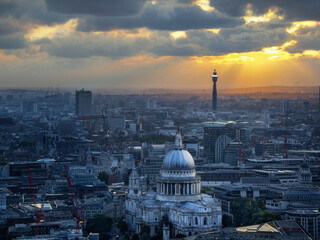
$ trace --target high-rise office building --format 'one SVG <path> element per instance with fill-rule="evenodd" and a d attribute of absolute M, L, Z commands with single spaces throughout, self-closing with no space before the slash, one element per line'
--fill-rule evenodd
<path fill-rule="evenodd" d="M 213 111 L 217 111 L 217 88 L 216 84 L 218 79 L 218 76 L 216 70 L 214 70 L 212 77 L 213 85 L 212 100 L 212 107 Z"/>
<path fill-rule="evenodd" d="M 285 113 L 289 112 L 287 113 L 292 112 L 295 110 L 295 102 L 292 100 L 282 100 L 280 103 L 280 110 L 282 114 L 287 114 Z"/>
<path fill-rule="evenodd" d="M 146 106 L 147 109 L 157 109 L 157 100 L 155 99 L 147 99 Z"/>
<path fill-rule="evenodd" d="M 226 147 L 232 140 L 231 138 L 225 135 L 220 135 L 217 139 L 215 143 L 215 163 L 220 163 L 224 162 L 224 151 Z"/>
<path fill-rule="evenodd" d="M 236 165 L 240 162 L 239 159 L 239 147 L 242 148 L 242 143 L 237 140 L 235 140 L 230 142 L 226 145 L 226 146 L 223 152 L 223 163 L 226 163 L 232 166 L 238 166 Z"/>
<path fill-rule="evenodd" d="M 38 105 L 36 101 L 34 100 L 24 99 L 26 100 L 22 100 L 21 105 L 21 112 L 26 113 L 37 113 L 38 111 Z"/>
<path fill-rule="evenodd" d="M 91 115 L 93 114 L 92 93 L 91 91 L 85 91 L 83 88 L 82 90 L 76 91 L 76 113 L 78 116 L 82 116 Z"/>
<path fill-rule="evenodd" d="M 215 157 L 215 145 L 217 140 L 219 136 L 224 135 L 232 139 L 236 139 L 236 128 L 230 125 L 226 124 L 217 124 L 213 123 L 211 124 L 207 124 L 204 128 L 204 157 L 208 163 L 217 163 Z"/>

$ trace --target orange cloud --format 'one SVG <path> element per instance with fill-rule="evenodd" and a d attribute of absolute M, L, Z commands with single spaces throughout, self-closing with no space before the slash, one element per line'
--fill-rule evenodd
<path fill-rule="evenodd" d="M 310 28 L 314 28 L 318 26 L 320 26 L 320 21 L 301 21 L 297 22 L 293 22 L 290 28 L 287 28 L 286 31 L 290 34 L 297 35 L 297 32 L 301 29 Z"/>
<path fill-rule="evenodd" d="M 172 39 L 175 40 L 179 39 L 180 38 L 187 38 L 187 35 L 185 31 L 174 31 L 176 32 L 171 32 L 170 34 Z"/>
<path fill-rule="evenodd" d="M 52 39 L 58 37 L 63 37 L 71 34 L 74 33 L 78 24 L 78 19 L 70 19 L 70 20 L 63 24 L 58 24 L 51 26 L 44 25 L 38 26 L 37 26 L 29 31 L 26 35 L 25 33 L 25 38 L 32 42 L 43 39 L 44 38 Z"/>
<path fill-rule="evenodd" d="M 215 10 L 214 7 L 213 8 L 210 4 L 210 1 L 208 0 L 196 0 L 192 3 L 195 5 L 199 6 L 203 11 L 210 12 Z"/>
<path fill-rule="evenodd" d="M 0 63 L 8 62 L 12 62 L 18 60 L 18 57 L 14 55 L 8 54 L 4 54 L 3 50 L 0 50 Z"/>
<path fill-rule="evenodd" d="M 290 53 L 285 49 L 287 48 L 296 44 L 297 44 L 297 41 L 291 40 L 279 46 L 275 46 L 263 48 L 259 51 L 255 51 L 240 53 L 232 53 L 220 56 L 214 56 L 194 57 L 191 58 L 198 63 L 205 63 L 209 62 L 219 64 L 245 64 L 249 63 L 256 64 L 261 64 L 267 61 L 282 60 L 287 60 L 302 57 L 320 58 L 319 51 L 311 50 L 306 50 L 301 53 Z"/>
<path fill-rule="evenodd" d="M 153 31 L 146 29 L 148 28 L 135 28 L 137 29 L 129 30 L 123 29 L 119 29 L 108 31 L 100 31 L 92 32 L 92 34 L 99 35 L 109 35 L 109 36 L 117 38 L 117 37 L 134 38 L 148 38 L 151 36 L 152 32 Z"/>
<path fill-rule="evenodd" d="M 282 20 L 283 18 L 283 16 L 278 14 L 279 11 L 278 8 L 272 8 L 270 9 L 263 15 L 258 16 L 254 15 L 253 11 L 252 10 L 251 5 L 248 5 L 246 12 L 246 16 L 244 16 L 244 21 L 245 19 L 246 24 L 252 23 L 263 22 L 269 22 L 274 19 Z"/>
<path fill-rule="evenodd" d="M 218 34 L 219 34 L 221 29 L 222 28 L 218 28 L 214 29 L 207 29 L 205 30 L 213 33 Z"/>

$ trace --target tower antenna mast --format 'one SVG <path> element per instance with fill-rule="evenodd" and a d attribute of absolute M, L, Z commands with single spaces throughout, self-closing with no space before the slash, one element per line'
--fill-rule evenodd
<path fill-rule="evenodd" d="M 212 109 L 215 113 L 217 110 L 217 84 L 218 76 L 215 68 L 212 76 L 213 85 L 212 100 Z"/>

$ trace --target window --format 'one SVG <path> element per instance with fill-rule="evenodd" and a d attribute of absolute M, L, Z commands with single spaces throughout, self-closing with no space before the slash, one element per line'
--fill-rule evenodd
<path fill-rule="evenodd" d="M 195 217 L 195 225 L 198 225 L 198 219 L 199 218 Z"/>
<path fill-rule="evenodd" d="M 205 217 L 204 220 L 204 225 L 207 225 L 207 217 Z"/>

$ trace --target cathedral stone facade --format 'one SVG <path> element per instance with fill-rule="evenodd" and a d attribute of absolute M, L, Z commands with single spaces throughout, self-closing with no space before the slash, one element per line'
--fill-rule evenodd
<path fill-rule="evenodd" d="M 155 235 L 160 231 L 161 225 L 163 230 L 163 239 L 169 239 L 169 237 L 174 237 L 178 234 L 189 236 L 211 231 L 216 230 L 222 227 L 222 215 L 221 206 L 218 200 L 206 194 L 201 194 L 201 179 L 196 173 L 194 160 L 190 153 L 182 148 L 181 134 L 178 131 L 175 142 L 175 148 L 168 152 L 163 161 L 163 165 L 157 180 L 157 192 L 151 190 L 146 193 L 142 193 L 141 189 L 140 178 L 135 167 L 129 177 L 129 188 L 128 197 L 126 201 L 126 220 L 129 228 L 138 234 L 144 225 L 150 226 L 151 236 Z"/>

